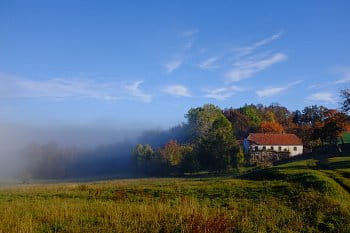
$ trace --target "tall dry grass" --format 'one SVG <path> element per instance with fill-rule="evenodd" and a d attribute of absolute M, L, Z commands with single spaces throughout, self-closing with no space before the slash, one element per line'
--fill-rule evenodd
<path fill-rule="evenodd" d="M 350 232 L 350 214 L 348 205 L 338 200 L 311 189 L 305 190 L 301 185 L 278 181 L 252 181 L 221 178 L 217 179 L 153 179 L 125 180 L 87 184 L 26 185 L 0 189 L 0 233 L 61 232 L 83 233 L 102 232 L 203 232 Z"/>

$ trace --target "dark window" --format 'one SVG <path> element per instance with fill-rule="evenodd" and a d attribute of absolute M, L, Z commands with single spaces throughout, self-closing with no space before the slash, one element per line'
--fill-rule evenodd
<path fill-rule="evenodd" d="M 266 150 L 266 146 L 263 146 L 263 150 Z"/>
<path fill-rule="evenodd" d="M 282 149 L 281 145 L 280 147 L 279 145 L 279 151 L 283 150 Z"/>
<path fill-rule="evenodd" d="M 272 146 L 269 148 L 272 150 L 274 150 L 274 147 Z"/>
<path fill-rule="evenodd" d="M 294 147 L 294 151 L 297 151 L 297 147 Z"/>
<path fill-rule="evenodd" d="M 258 151 L 258 146 L 255 146 L 255 151 Z"/>

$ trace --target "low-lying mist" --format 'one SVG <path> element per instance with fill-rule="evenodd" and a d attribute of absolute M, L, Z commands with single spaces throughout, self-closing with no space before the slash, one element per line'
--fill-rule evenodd
<path fill-rule="evenodd" d="M 146 143 L 151 144 L 156 147 L 163 145 L 171 138 L 181 138 L 180 131 L 175 127 L 169 130 L 155 129 L 129 129 L 113 127 L 99 126 L 63 126 L 49 127 L 28 125 L 10 124 L 2 124 L 0 127 L 0 179 L 16 178 L 24 182 L 30 179 L 68 179 L 111 176 L 116 177 L 134 176 L 138 172 L 133 169 L 131 157 L 132 150 L 137 143 Z"/>

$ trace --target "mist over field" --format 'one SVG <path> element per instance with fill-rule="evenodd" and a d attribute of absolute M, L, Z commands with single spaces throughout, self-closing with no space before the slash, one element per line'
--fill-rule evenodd
<path fill-rule="evenodd" d="M 32 177 L 34 172 L 34 178 L 46 178 L 55 179 L 92 177 L 105 176 L 134 176 L 137 172 L 131 165 L 131 158 L 133 149 L 137 143 L 148 143 L 158 147 L 163 145 L 172 138 L 176 138 L 176 134 L 170 130 L 159 127 L 149 128 L 146 126 L 119 125 L 85 125 L 81 124 L 77 126 L 69 125 L 50 125 L 10 124 L 0 124 L 0 178 L 20 178 L 24 176 Z M 47 160 L 52 159 L 52 162 Z"/>
<path fill-rule="evenodd" d="M 81 156 L 82 159 L 97 150 L 101 150 L 102 147 L 115 157 L 123 159 L 130 157 L 131 147 L 139 138 L 143 131 L 142 129 L 126 129 L 125 127 L 105 126 L 98 125 L 94 126 L 89 125 L 71 126 L 66 125 L 58 126 L 44 126 L 24 124 L 0 124 L 0 174 L 2 177 L 17 176 L 24 172 L 23 168 L 32 161 L 25 159 L 28 154 L 28 148 L 33 145 L 42 146 L 48 145 L 55 146 L 46 152 L 48 156 L 53 156 L 59 150 L 69 149 L 74 150 L 75 156 Z M 95 154 L 95 159 L 98 160 L 105 155 L 103 154 L 99 155 Z M 120 150 L 122 145 L 124 145 L 123 150 Z"/>

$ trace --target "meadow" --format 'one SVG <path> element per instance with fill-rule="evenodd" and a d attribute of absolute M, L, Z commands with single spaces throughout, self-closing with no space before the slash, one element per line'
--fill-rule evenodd
<path fill-rule="evenodd" d="M 0 233 L 57 232 L 246 232 L 350 232 L 350 156 L 341 157 L 317 157 L 294 161 L 263 169 L 257 169 L 238 176 L 232 174 L 199 176 L 194 178 L 156 178 L 126 179 L 92 182 L 47 183 L 4 185 L 0 188 Z"/>

